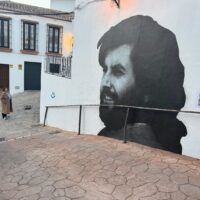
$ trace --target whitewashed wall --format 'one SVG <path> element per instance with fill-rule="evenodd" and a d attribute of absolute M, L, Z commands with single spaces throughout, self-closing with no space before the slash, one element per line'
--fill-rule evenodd
<path fill-rule="evenodd" d="M 99 104 L 99 90 L 102 73 L 101 67 L 99 67 L 98 58 L 97 43 L 99 39 L 110 27 L 127 18 L 138 14 L 150 16 L 162 26 L 172 31 L 176 36 L 179 48 L 180 58 L 185 68 L 184 88 L 186 93 L 186 102 L 183 110 L 200 111 L 200 106 L 198 105 L 200 92 L 200 82 L 199 78 L 200 72 L 199 68 L 200 62 L 199 56 L 200 48 L 200 11 L 200 1 L 198 0 L 144 0 L 122 0 L 120 9 L 119 10 L 111 0 L 102 1 L 82 0 L 77 0 L 75 5 L 81 8 L 75 12 L 74 31 L 74 44 L 72 70 L 72 80 L 64 80 L 60 78 L 47 76 L 43 73 L 43 84 L 42 89 L 43 97 L 41 119 L 42 120 L 44 116 L 44 105 L 51 105 L 84 104 Z M 192 114 L 179 114 L 178 117 L 184 123 L 187 128 L 187 136 L 182 139 L 183 154 L 200 158 L 200 136 L 199 132 L 200 128 L 200 115 Z M 62 128 L 63 129 L 77 132 L 78 127 L 78 109 L 51 110 L 48 112 L 47 124 Z M 83 113 L 82 125 L 81 129 L 82 133 L 97 134 L 103 125 L 99 117 L 98 108 L 84 108 Z M 53 90 L 57 96 L 53 99 L 49 96 Z"/>
<path fill-rule="evenodd" d="M 9 82 L 10 90 L 11 94 L 14 94 L 19 93 L 24 91 L 24 63 L 25 61 L 32 62 L 42 62 L 42 56 L 25 55 L 21 55 L 21 53 L 14 52 L 12 53 L 6 53 L 0 52 L 0 63 L 2 64 L 6 64 L 10 65 L 9 70 Z M 19 67 L 17 66 L 22 65 L 22 69 L 17 68 Z"/>
<path fill-rule="evenodd" d="M 10 66 L 9 70 L 10 90 L 11 94 L 19 93 L 24 91 L 24 62 L 39 62 L 44 64 L 46 49 L 47 26 L 47 24 L 52 24 L 59 25 L 63 26 L 63 32 L 64 36 L 68 33 L 68 32 L 72 32 L 72 23 L 64 21 L 53 19 L 41 17 L 31 16 L 22 16 L 12 15 L 8 14 L 10 15 L 0 15 L 10 17 L 12 18 L 12 31 L 11 44 L 12 42 L 11 48 L 13 49 L 12 52 L 8 53 L 4 52 L 0 52 L 0 63 L 3 64 L 9 64 Z M 21 38 L 22 40 L 21 31 L 21 22 L 22 18 L 24 20 L 30 20 L 35 21 L 39 23 L 39 30 L 38 51 L 38 55 L 23 54 L 19 51 L 23 48 L 21 48 Z M 65 37 L 64 37 L 63 38 L 63 55 L 66 56 L 68 55 L 67 49 L 65 47 Z M 22 70 L 18 70 L 18 65 L 22 65 Z"/>

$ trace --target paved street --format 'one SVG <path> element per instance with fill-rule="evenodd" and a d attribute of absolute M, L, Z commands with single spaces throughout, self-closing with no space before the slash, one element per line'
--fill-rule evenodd
<path fill-rule="evenodd" d="M 25 122 L 20 125 L 17 115 L 11 116 L 11 119 L 5 122 L 1 120 L 1 128 L 6 134 L 8 126 L 10 133 L 17 130 L 20 136 L 20 131 L 28 133 L 32 133 L 32 136 L 4 142 L 0 142 L 0 200 L 94 200 L 178 200 L 200 200 L 200 160 L 174 154 L 154 149 L 137 144 L 131 143 L 124 144 L 120 141 L 108 138 L 86 135 L 79 136 L 75 133 L 72 133 L 49 127 L 35 126 L 31 126 L 38 121 L 32 120 L 38 118 L 27 114 L 21 114 L 20 120 L 27 120 L 27 127 Z M 7 123 L 12 123 L 14 127 L 10 127 Z"/>
<path fill-rule="evenodd" d="M 36 91 L 27 91 L 16 95 L 13 95 L 12 99 L 13 101 L 13 108 L 14 112 L 9 115 L 10 116 L 8 120 L 3 120 L 1 116 L 0 119 L 0 138 L 4 138 L 7 140 L 20 137 L 23 137 L 36 134 L 43 132 L 49 131 L 48 128 L 45 129 L 39 125 L 39 117 L 40 97 L 40 92 Z M 31 105 L 31 109 L 29 110 L 25 110 L 23 106 L 30 105 Z M 1 105 L 0 107 L 0 113 L 1 111 Z"/>
<path fill-rule="evenodd" d="M 155 199 L 191 200 L 200 199 L 200 162 L 197 160 L 143 147 L 136 144 L 123 144 L 119 141 L 101 137 L 93 136 L 77 136 L 76 134 L 64 132 L 56 133 L 58 134 L 44 134 L 2 143 L 0 145 L 0 199 L 19 200 L 67 200 L 71 199 L 90 200 L 109 200 L 114 199 L 125 200 L 157 200 Z"/>

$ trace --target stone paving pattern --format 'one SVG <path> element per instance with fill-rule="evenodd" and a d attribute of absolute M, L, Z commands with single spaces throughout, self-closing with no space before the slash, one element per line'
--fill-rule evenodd
<path fill-rule="evenodd" d="M 200 162 L 199 160 L 162 151 L 132 143 L 124 144 L 116 140 L 102 137 L 85 135 L 78 136 L 74 133 L 62 132 L 55 134 L 46 134 L 34 136 L 13 141 L 5 142 L 0 144 L 0 200 L 67 200 L 71 199 L 84 200 L 111 200 L 115 199 L 124 200 L 194 200 L 200 199 Z"/>
<path fill-rule="evenodd" d="M 0 136 L 12 140 L 0 143 L 0 200 L 200 200 L 200 160 L 155 149 L 132 143 L 124 144 L 120 141 L 104 137 L 85 135 L 78 136 L 76 133 L 72 133 L 49 127 L 38 126 L 39 118 L 39 92 L 26 92 L 13 97 L 14 105 L 14 112 L 8 121 L 0 120 Z M 33 109 L 26 111 L 22 108 L 27 104 L 31 104 Z M 18 137 L 25 137 L 20 139 Z"/>

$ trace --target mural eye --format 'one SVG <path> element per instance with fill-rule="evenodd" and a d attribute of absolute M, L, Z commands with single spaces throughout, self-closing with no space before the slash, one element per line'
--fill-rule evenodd
<path fill-rule="evenodd" d="M 113 74 L 116 76 L 120 76 L 124 75 L 124 72 L 119 69 L 113 69 Z"/>

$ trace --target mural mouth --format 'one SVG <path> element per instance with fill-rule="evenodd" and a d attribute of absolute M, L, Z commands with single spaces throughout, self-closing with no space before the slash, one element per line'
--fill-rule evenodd
<path fill-rule="evenodd" d="M 109 104 L 113 104 L 114 102 L 113 98 L 111 96 L 105 95 L 104 98 L 104 102 Z"/>
<path fill-rule="evenodd" d="M 106 94 L 104 94 L 102 100 L 102 104 L 104 104 L 113 105 L 115 102 L 114 98 L 110 95 Z"/>
<path fill-rule="evenodd" d="M 108 89 L 105 88 L 101 93 L 100 97 L 101 99 L 101 104 L 113 105 L 116 104 L 117 100 L 117 94 L 113 92 L 112 92 Z"/>

